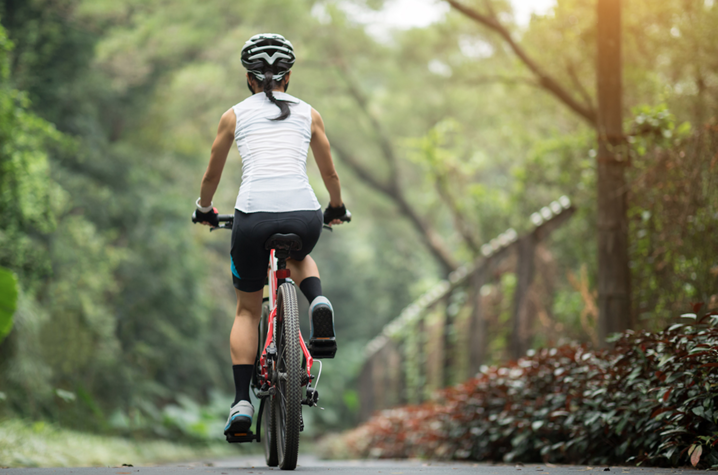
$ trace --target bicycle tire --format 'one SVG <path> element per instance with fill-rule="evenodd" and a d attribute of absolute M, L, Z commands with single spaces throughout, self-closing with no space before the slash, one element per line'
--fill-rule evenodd
<path fill-rule="evenodd" d="M 280 469 L 285 470 L 292 470 L 296 468 L 301 424 L 301 409 L 302 389 L 301 385 L 302 363 L 302 353 L 300 343 L 299 317 L 296 290 L 292 283 L 284 283 L 279 288 L 277 304 L 277 321 L 275 339 L 277 346 L 277 392 L 274 398 L 274 417 L 278 460 Z"/>
<path fill-rule="evenodd" d="M 275 413 L 275 407 L 271 398 L 265 402 L 264 411 L 262 418 L 262 436 L 264 447 L 266 464 L 270 467 L 276 467 L 279 463 L 274 425 Z"/>
<path fill-rule="evenodd" d="M 274 426 L 274 405 L 271 396 L 265 402 L 262 417 L 262 424 L 261 431 L 266 463 L 270 467 L 276 467 L 278 464 L 278 459 L 276 443 L 276 436 Z M 265 301 L 262 306 L 262 315 L 259 326 L 258 361 L 268 332 L 269 304 Z M 255 372 L 255 378 L 260 370 L 258 363 Z"/>

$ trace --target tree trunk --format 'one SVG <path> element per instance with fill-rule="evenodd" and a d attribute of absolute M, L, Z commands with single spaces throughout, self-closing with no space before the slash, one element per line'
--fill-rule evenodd
<path fill-rule="evenodd" d="M 598 146 L 598 260 L 599 340 L 605 345 L 605 339 L 609 334 L 627 329 L 630 324 L 630 306 L 628 254 L 628 227 L 626 199 L 627 192 L 624 171 L 627 162 L 624 152 L 624 140 L 622 126 L 621 4 L 621 0 L 598 0 L 597 44 L 598 48 L 597 80 L 598 86 L 598 126 L 597 130 Z"/>

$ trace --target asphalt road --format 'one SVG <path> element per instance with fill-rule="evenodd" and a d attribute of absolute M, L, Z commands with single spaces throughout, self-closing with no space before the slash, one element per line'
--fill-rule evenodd
<path fill-rule="evenodd" d="M 624 474 L 639 475 L 679 475 L 685 472 L 689 475 L 694 470 L 686 469 L 669 469 L 618 467 L 558 466 L 550 465 L 499 465 L 468 463 L 448 463 L 440 462 L 392 460 L 324 461 L 311 456 L 300 456 L 297 473 L 338 473 L 342 475 L 407 475 L 420 473 L 424 475 L 562 475 L 596 475 Z M 131 475 L 138 474 L 161 475 L 182 473 L 195 474 L 233 475 L 278 473 L 279 469 L 266 467 L 263 456 L 253 456 L 214 461 L 143 467 L 60 468 L 18 468 L 0 469 L 0 475 L 10 474 L 27 475 L 73 474 L 80 475 Z"/>

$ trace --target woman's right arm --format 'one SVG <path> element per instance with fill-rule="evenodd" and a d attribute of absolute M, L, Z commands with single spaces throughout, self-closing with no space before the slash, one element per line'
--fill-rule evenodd
<path fill-rule="evenodd" d="M 236 116 L 233 109 L 228 109 L 222 116 L 219 123 L 217 135 L 213 143 L 208 166 L 202 180 L 200 194 L 200 205 L 205 207 L 211 205 L 213 197 L 219 184 L 228 154 L 234 141 L 234 133 L 236 125 Z"/>
<path fill-rule="evenodd" d="M 312 108 L 312 124 L 311 129 L 312 137 L 310 143 L 311 148 L 323 180 L 330 196 L 330 206 L 334 208 L 342 207 L 343 203 L 341 195 L 341 189 L 339 177 L 335 169 L 331 154 L 330 144 L 326 135 L 323 121 L 320 115 L 316 110 Z"/>

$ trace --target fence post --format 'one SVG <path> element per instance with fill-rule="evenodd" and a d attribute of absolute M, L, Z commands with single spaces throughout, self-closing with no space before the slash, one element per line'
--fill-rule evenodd
<path fill-rule="evenodd" d="M 454 363 L 454 358 L 452 340 L 452 328 L 455 320 L 449 311 L 453 294 L 451 290 L 445 298 L 445 308 L 443 313 L 444 317 L 443 326 L 443 354 L 442 377 L 442 387 L 449 387 L 452 383 L 452 376 L 451 369 Z"/>
<path fill-rule="evenodd" d="M 520 239 L 518 246 L 518 259 L 516 273 L 517 280 L 514 298 L 514 305 L 512 318 L 513 324 L 510 346 L 510 354 L 512 359 L 517 359 L 525 355 L 530 346 L 533 335 L 533 322 L 535 314 L 529 293 L 535 270 L 535 252 L 537 241 L 535 233 L 531 233 Z"/>
<path fill-rule="evenodd" d="M 473 273 L 470 278 L 470 295 L 472 308 L 470 318 L 468 343 L 469 361 L 468 367 L 469 371 L 468 378 L 474 377 L 479 372 L 485 357 L 487 340 L 486 336 L 487 326 L 483 310 L 481 289 L 485 282 L 485 268 L 482 266 Z"/>
<path fill-rule="evenodd" d="M 407 370 L 412 372 L 412 378 L 410 386 L 406 394 L 407 400 L 411 403 L 420 403 L 424 401 L 424 393 L 423 389 L 426 383 L 426 328 L 425 317 L 423 316 L 416 321 L 416 331 L 413 340 L 411 349 L 414 353 L 411 358 L 407 358 L 406 362 L 412 363 L 413 367 Z"/>
<path fill-rule="evenodd" d="M 374 356 L 366 361 L 361 370 L 359 378 L 359 391 L 360 401 L 359 420 L 362 422 L 368 420 L 375 409 L 373 378 L 373 368 Z"/>
<path fill-rule="evenodd" d="M 403 372 L 401 367 L 402 359 L 398 346 L 390 339 L 382 351 L 383 355 L 381 363 L 384 367 L 384 379 L 383 383 L 385 390 L 385 399 L 382 409 L 389 408 L 400 404 L 402 397 L 401 381 Z"/>
<path fill-rule="evenodd" d="M 433 392 L 443 387 L 443 377 L 444 349 L 443 328 L 444 318 L 436 318 L 441 314 L 437 311 L 428 313 L 427 318 L 430 320 L 425 323 L 425 331 L 426 365 L 426 381 L 424 395 L 426 398 L 430 398 Z"/>

